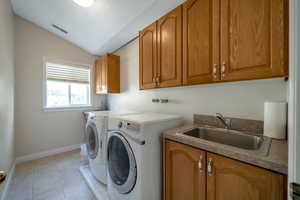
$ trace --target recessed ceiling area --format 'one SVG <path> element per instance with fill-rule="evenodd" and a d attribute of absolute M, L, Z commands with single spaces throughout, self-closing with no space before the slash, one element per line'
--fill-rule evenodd
<path fill-rule="evenodd" d="M 50 31 L 79 46 L 94 55 L 100 55 L 108 52 L 112 52 L 138 35 L 138 31 L 148 25 L 168 11 L 180 4 L 185 0 L 96 0 L 92 6 L 88 7 L 81 7 L 72 0 L 11 0 L 15 14 L 24 18 Z M 68 32 L 66 34 L 53 27 L 53 24 Z"/>

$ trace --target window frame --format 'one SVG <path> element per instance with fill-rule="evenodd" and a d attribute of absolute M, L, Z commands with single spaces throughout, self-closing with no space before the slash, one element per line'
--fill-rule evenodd
<path fill-rule="evenodd" d="M 77 110 L 81 110 L 94 107 L 93 106 L 93 92 L 92 88 L 93 82 L 93 69 L 92 65 L 89 64 L 77 63 L 65 61 L 54 59 L 44 58 L 43 63 L 43 107 L 42 109 L 47 112 L 48 111 L 60 111 Z M 87 68 L 89 69 L 89 94 L 88 96 L 89 100 L 89 104 L 75 105 L 75 104 L 68 106 L 48 107 L 47 104 L 47 63 L 52 63 L 60 65 L 64 65 L 76 67 Z M 68 90 L 69 99 L 70 101 L 71 89 L 70 84 Z"/>

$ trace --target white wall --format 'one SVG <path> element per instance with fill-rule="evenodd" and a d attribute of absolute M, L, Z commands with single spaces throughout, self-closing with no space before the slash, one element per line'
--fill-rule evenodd
<path fill-rule="evenodd" d="M 14 86 L 14 47 L 14 18 L 9 0 L 1 0 L 0 3 L 0 68 L 0 170 L 4 170 L 8 172 L 10 170 L 12 163 L 14 159 Z M 1 198 L 1 192 L 3 188 L 3 183 L 0 187 L 0 200 Z"/>
<path fill-rule="evenodd" d="M 143 91 L 139 91 L 139 83 L 138 73 L 139 75 L 138 39 L 118 51 L 116 54 L 121 55 L 121 94 L 111 94 L 108 98 L 110 110 L 120 110 L 124 109 L 128 110 L 147 111 L 174 113 L 184 116 L 186 121 L 192 121 L 192 117 L 193 113 L 214 115 L 217 111 L 227 116 L 263 120 L 264 101 L 286 101 L 287 83 L 282 79 L 259 80 L 255 81 L 239 82 L 225 83 L 172 88 L 147 90 Z M 151 98 L 168 98 L 171 102 L 167 104 L 155 104 L 151 102 Z"/>
<path fill-rule="evenodd" d="M 84 132 L 84 122 L 82 116 L 82 110 L 58 112 L 46 112 L 42 110 L 43 105 L 43 58 L 47 57 L 74 63 L 94 64 L 95 57 L 69 42 L 19 17 L 15 17 L 16 41 L 16 156 L 22 156 L 72 145 L 81 143 Z M 93 106 L 100 106 L 100 97 L 94 97 L 94 102 L 98 102 Z"/>

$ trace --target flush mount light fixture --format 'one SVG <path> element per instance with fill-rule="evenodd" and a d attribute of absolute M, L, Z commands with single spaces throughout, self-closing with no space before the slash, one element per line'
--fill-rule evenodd
<path fill-rule="evenodd" d="M 94 0 L 73 0 L 75 3 L 83 7 L 89 7 L 96 1 Z"/>

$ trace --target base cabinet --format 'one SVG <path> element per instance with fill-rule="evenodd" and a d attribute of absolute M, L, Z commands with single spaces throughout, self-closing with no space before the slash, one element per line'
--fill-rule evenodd
<path fill-rule="evenodd" d="M 267 170 L 263 169 L 228 158 L 218 155 L 211 153 L 207 153 L 207 157 L 211 162 L 211 166 L 212 170 L 207 176 L 207 190 L 208 188 L 207 197 L 208 200 L 284 200 L 284 176 Z"/>
<path fill-rule="evenodd" d="M 251 200 L 285 200 L 287 196 L 286 191 L 286 178 L 284 175 L 273 172 L 222 156 L 201 150 L 179 143 L 168 140 L 165 140 L 165 157 L 164 168 L 165 172 L 164 177 L 165 200 Z"/>
<path fill-rule="evenodd" d="M 179 143 L 175 143 L 167 140 L 165 144 L 166 152 L 165 156 L 166 160 L 165 177 L 166 188 L 165 199 L 168 200 L 205 200 L 206 194 L 206 188 L 205 184 L 206 180 L 205 165 L 206 161 L 205 152 Z"/>

